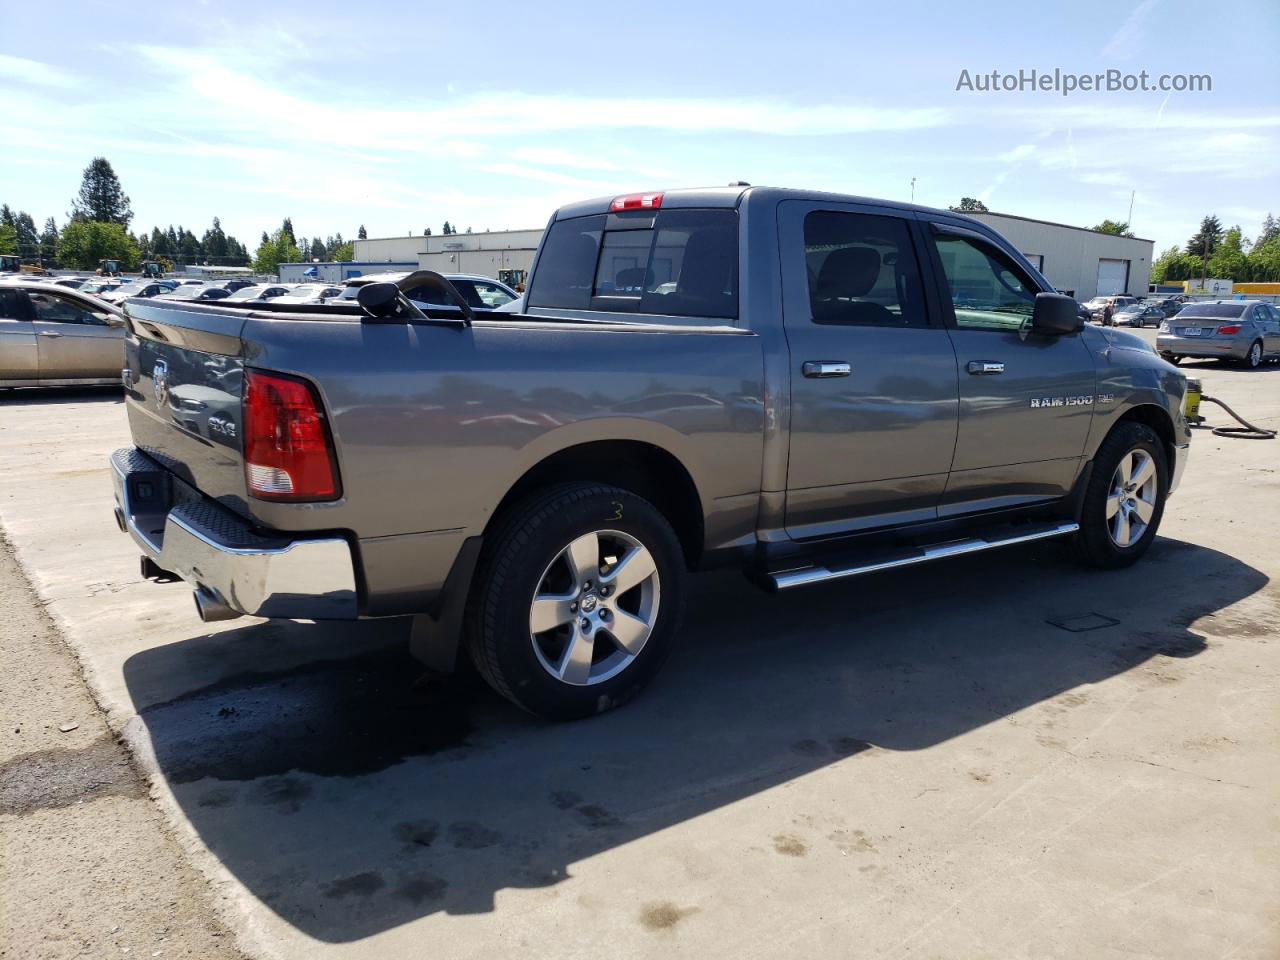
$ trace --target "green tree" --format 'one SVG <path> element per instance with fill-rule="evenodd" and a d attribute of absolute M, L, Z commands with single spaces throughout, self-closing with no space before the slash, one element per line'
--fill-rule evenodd
<path fill-rule="evenodd" d="M 1280 236 L 1276 236 L 1265 243 L 1256 243 L 1247 256 L 1249 268 L 1249 279 L 1258 282 L 1280 282 Z"/>
<path fill-rule="evenodd" d="M 40 255 L 43 262 L 47 265 L 57 265 L 57 250 L 59 238 L 58 229 L 54 217 L 48 217 L 40 237 Z"/>
<path fill-rule="evenodd" d="M 255 255 L 253 266 L 257 272 L 265 274 L 276 274 L 280 263 L 289 262 L 300 262 L 304 259 L 302 253 L 296 246 L 292 238 L 285 233 L 282 227 L 260 245 Z"/>
<path fill-rule="evenodd" d="M 117 259 L 127 269 L 134 269 L 138 266 L 139 252 L 135 241 L 121 224 L 86 220 L 71 220 L 63 230 L 58 245 L 58 257 L 63 265 L 76 269 L 96 269 L 101 259 Z"/>
<path fill-rule="evenodd" d="M 227 238 L 221 226 L 219 218 L 214 216 L 211 228 L 205 232 L 202 242 L 204 255 L 214 264 L 224 264 L 227 258 L 228 252 Z"/>
<path fill-rule="evenodd" d="M 354 258 L 354 242 L 343 242 L 336 245 L 331 251 L 329 255 L 331 261 L 338 262 L 351 262 Z"/>
<path fill-rule="evenodd" d="M 1212 277 L 1242 281 L 1249 279 L 1249 266 L 1244 249 L 1244 240 L 1240 226 L 1236 225 L 1225 232 L 1221 242 L 1214 249 L 1208 261 L 1208 271 Z"/>
<path fill-rule="evenodd" d="M 0 220 L 0 253 L 13 254 L 17 252 L 17 248 L 16 231 L 15 227 Z"/>
<path fill-rule="evenodd" d="M 986 205 L 979 199 L 968 197 L 962 197 L 959 205 L 948 208 L 953 212 L 974 213 L 984 213 L 989 211 Z"/>
<path fill-rule="evenodd" d="M 32 216 L 24 211 L 19 211 L 14 218 L 14 224 L 18 253 L 25 258 L 36 258 L 39 254 L 39 235 Z"/>
<path fill-rule="evenodd" d="M 297 245 L 297 241 L 292 222 L 290 217 L 286 216 L 282 223 L 281 230 L 284 236 L 286 236 L 289 242 L 295 246 Z"/>
<path fill-rule="evenodd" d="M 424 229 L 423 236 L 432 236 L 432 230 L 429 226 Z"/>
<path fill-rule="evenodd" d="M 1280 222 L 1269 212 L 1262 223 L 1262 229 L 1255 243 L 1255 249 L 1265 246 L 1274 240 L 1280 238 Z"/>
<path fill-rule="evenodd" d="M 363 224 L 359 226 L 358 231 L 357 238 L 362 240 L 367 238 L 367 234 L 366 229 Z"/>
<path fill-rule="evenodd" d="M 454 230 L 450 223 L 446 220 L 443 225 L 442 229 L 442 233 L 447 236 L 453 234 Z"/>
<path fill-rule="evenodd" d="M 1089 228 L 1095 231 L 1108 234 L 1125 237 L 1134 237 L 1128 222 L 1119 222 L 1108 219 L 1104 219 L 1101 223 Z"/>
<path fill-rule="evenodd" d="M 72 202 L 72 219 L 118 224 L 126 229 L 133 217 L 129 198 L 124 192 L 120 182 L 109 161 L 102 157 L 95 157 L 84 170 L 80 190 Z"/>
<path fill-rule="evenodd" d="M 1189 239 L 1186 246 L 1186 253 L 1204 259 L 1211 255 L 1212 251 L 1223 238 L 1223 229 L 1217 217 L 1212 215 L 1203 218 L 1198 232 Z"/>

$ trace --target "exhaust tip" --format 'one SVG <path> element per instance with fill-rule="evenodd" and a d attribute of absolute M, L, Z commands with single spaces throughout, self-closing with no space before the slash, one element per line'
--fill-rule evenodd
<path fill-rule="evenodd" d="M 215 622 L 236 619 L 244 615 L 240 612 L 230 607 L 222 601 L 211 591 L 205 588 L 198 588 L 192 593 L 197 612 L 202 622 Z"/>
<path fill-rule="evenodd" d="M 114 508 L 114 516 L 119 529 L 123 533 L 128 533 L 127 524 L 123 513 L 119 507 Z"/>

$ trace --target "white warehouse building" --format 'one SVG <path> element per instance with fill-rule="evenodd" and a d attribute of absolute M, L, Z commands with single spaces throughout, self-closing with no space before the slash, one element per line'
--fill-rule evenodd
<path fill-rule="evenodd" d="M 469 274 L 489 277 L 514 286 L 523 282 L 526 278 L 543 231 L 539 229 L 494 231 L 480 233 L 376 238 L 355 241 L 355 256 L 357 260 L 371 261 L 414 262 L 421 268 L 444 274 Z"/>
<path fill-rule="evenodd" d="M 972 215 L 997 230 L 1031 261 L 1056 289 L 1083 301 L 1098 295 L 1126 294 L 1138 297 L 1146 295 L 1152 265 L 1154 240 L 1123 237 L 1073 226 L 1002 213 L 981 213 Z M 396 265 L 386 269 L 402 269 L 401 264 L 416 263 L 418 267 L 446 274 L 459 273 L 487 276 L 514 286 L 524 282 L 543 232 L 540 228 L 464 234 L 376 238 L 355 241 L 355 259 L 362 264 L 365 273 L 372 272 L 366 265 L 378 262 Z"/>
<path fill-rule="evenodd" d="M 1056 289 L 1084 302 L 1098 295 L 1126 294 L 1140 298 L 1147 294 L 1153 256 L 1154 240 L 1122 237 L 1093 230 L 1006 214 L 980 213 L 971 215 L 998 231 L 1029 260 Z"/>

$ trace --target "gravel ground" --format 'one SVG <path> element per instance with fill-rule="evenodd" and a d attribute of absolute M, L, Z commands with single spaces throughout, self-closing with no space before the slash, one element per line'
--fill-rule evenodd
<path fill-rule="evenodd" d="M 81 957 L 195 957 L 212 960 L 244 956 L 211 911 L 209 886 L 186 862 L 122 745 L 117 742 L 83 683 L 76 664 L 15 560 L 7 540 L 0 539 L 0 649 L 5 650 L 5 668 L 0 674 L 3 726 L 0 730 L 0 957 L 27 960 Z"/>

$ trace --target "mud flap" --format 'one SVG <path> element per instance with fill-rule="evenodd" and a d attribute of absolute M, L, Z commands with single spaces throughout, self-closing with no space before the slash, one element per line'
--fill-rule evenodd
<path fill-rule="evenodd" d="M 410 653 L 429 670 L 440 673 L 453 673 L 456 667 L 465 611 L 471 584 L 483 544 L 483 537 L 476 536 L 464 541 L 441 591 L 434 610 L 414 615 L 410 635 Z"/>

